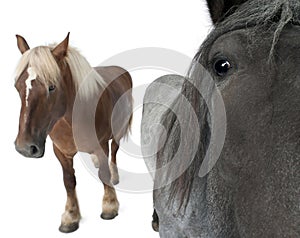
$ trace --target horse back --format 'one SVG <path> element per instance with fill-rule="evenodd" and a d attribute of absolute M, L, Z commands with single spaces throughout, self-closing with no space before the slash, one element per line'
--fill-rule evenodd
<path fill-rule="evenodd" d="M 103 128 L 97 132 L 99 140 L 105 140 L 113 138 L 118 141 L 127 134 L 131 127 L 133 104 L 132 91 L 132 80 L 130 74 L 124 69 L 120 67 L 116 66 L 107 66 L 103 67 L 99 67 L 95 68 L 107 85 L 100 98 L 97 109 L 96 116 L 96 128 Z"/>
<path fill-rule="evenodd" d="M 122 68 L 118 66 L 105 66 L 103 67 L 96 67 L 95 70 L 99 73 L 106 83 L 107 85 L 106 91 L 110 94 L 111 99 L 114 105 L 123 94 L 132 88 L 132 80 L 130 75 L 129 72 Z"/>

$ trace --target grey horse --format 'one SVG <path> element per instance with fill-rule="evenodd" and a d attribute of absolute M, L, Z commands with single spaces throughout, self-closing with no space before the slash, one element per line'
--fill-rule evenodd
<path fill-rule="evenodd" d="M 300 237 L 300 4 L 300 0 L 206 0 L 214 27 L 193 59 L 187 76 L 169 75 L 159 78 L 148 87 L 144 100 L 142 124 L 142 147 L 146 163 L 154 178 L 154 203 L 153 226 L 163 238 L 263 237 Z"/>

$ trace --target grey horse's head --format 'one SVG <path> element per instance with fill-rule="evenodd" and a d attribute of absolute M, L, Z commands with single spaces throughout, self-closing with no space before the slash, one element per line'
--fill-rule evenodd
<path fill-rule="evenodd" d="M 207 103 L 187 79 L 181 93 L 189 99 L 199 118 L 201 136 L 198 151 L 190 167 L 170 186 L 156 191 L 154 198 L 160 220 L 165 219 L 172 230 L 176 225 L 177 233 L 181 231 L 183 235 L 178 237 L 246 237 L 300 237 L 300 61 L 300 2 L 296 0 L 229 0 L 207 0 L 208 5 L 214 28 L 194 58 L 193 66 L 199 63 L 212 77 L 216 88 L 222 97 L 226 114 L 226 136 L 221 154 L 212 170 L 204 177 L 198 176 L 208 145 L 214 142 L 211 136 L 210 119 L 215 112 L 207 110 Z M 176 153 L 169 144 L 177 140 L 173 138 L 167 141 L 164 148 L 157 156 L 158 165 L 172 154 Z M 188 73 L 195 85 L 202 81 L 203 72 L 194 68 Z M 176 136 L 177 125 L 168 125 L 168 135 Z M 184 148 L 188 151 L 193 147 L 191 140 Z M 167 209 L 163 209 L 166 201 L 170 204 Z M 183 207 L 183 212 L 176 213 Z M 156 182 L 161 178 L 156 177 Z M 167 234 L 161 231 L 162 235 Z"/>
<path fill-rule="evenodd" d="M 216 27 L 203 46 L 198 61 L 210 71 L 221 94 L 224 102 L 227 120 L 226 137 L 223 150 L 216 166 L 216 174 L 219 186 L 227 186 L 230 191 L 231 206 L 230 210 L 234 211 L 235 227 L 241 237 L 295 237 L 300 236 L 300 66 L 300 47 L 300 2 L 291 0 L 259 1 L 209 1 L 210 11 Z M 226 2 L 236 2 L 232 8 L 226 9 Z M 220 14 L 220 2 L 224 2 L 223 8 L 227 11 Z"/>

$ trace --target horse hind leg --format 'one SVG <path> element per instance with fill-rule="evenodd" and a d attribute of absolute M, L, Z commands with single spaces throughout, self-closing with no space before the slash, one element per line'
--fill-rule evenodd
<path fill-rule="evenodd" d="M 111 180 L 112 184 L 117 185 L 119 182 L 119 177 L 117 165 L 116 160 L 116 155 L 119 148 L 118 142 L 117 142 L 113 139 L 111 143 L 111 160 L 110 164 Z M 91 158 L 93 163 L 96 169 L 100 167 L 100 163 L 98 158 L 97 155 L 93 154 L 91 154 Z"/>
<path fill-rule="evenodd" d="M 111 182 L 115 185 L 119 183 L 119 175 L 117 166 L 116 157 L 117 152 L 119 148 L 119 142 L 117 142 L 114 138 L 111 143 L 111 159 L 110 166 L 111 178 Z"/>
<path fill-rule="evenodd" d="M 112 183 L 111 182 L 111 176 L 110 169 L 108 163 L 108 153 L 109 151 L 108 142 L 106 142 L 101 144 L 103 151 L 98 151 L 96 154 L 98 158 L 99 162 L 99 170 L 98 175 L 104 186 L 104 194 L 102 202 L 102 211 L 101 218 L 107 220 L 112 219 L 118 215 L 119 203 L 117 199 L 116 193 Z"/>

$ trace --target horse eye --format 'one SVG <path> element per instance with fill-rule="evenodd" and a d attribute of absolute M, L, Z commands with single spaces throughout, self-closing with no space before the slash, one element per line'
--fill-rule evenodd
<path fill-rule="evenodd" d="M 216 60 L 213 66 L 214 68 L 215 73 L 219 76 L 222 77 L 224 77 L 232 67 L 230 63 L 227 59 L 219 59 L 217 60 Z"/>
<path fill-rule="evenodd" d="M 50 92 L 54 91 L 56 89 L 55 85 L 50 85 L 48 89 L 49 91 Z"/>

